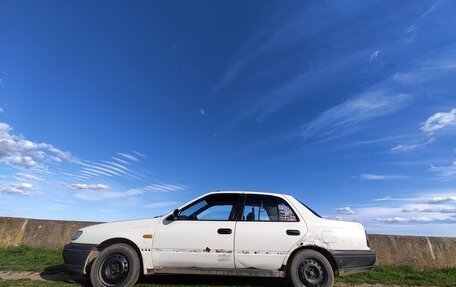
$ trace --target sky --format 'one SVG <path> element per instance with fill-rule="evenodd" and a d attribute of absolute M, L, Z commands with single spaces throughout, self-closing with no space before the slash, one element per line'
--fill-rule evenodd
<path fill-rule="evenodd" d="M 147 218 L 165 213 L 204 193 L 216 190 L 252 190 L 291 194 L 328 218 L 362 222 L 369 233 L 456 236 L 456 2 L 448 0 L 418 1 L 373 0 L 359 1 L 254 1 L 20 1 L 0 0 L 0 216 L 99 221 Z"/>

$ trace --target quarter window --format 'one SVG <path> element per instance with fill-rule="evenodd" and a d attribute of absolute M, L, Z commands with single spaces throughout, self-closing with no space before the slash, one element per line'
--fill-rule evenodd
<path fill-rule="evenodd" d="M 278 203 L 278 209 L 279 217 L 279 221 L 290 222 L 294 222 L 298 221 L 296 216 L 292 209 L 290 207 L 286 202 L 283 201 Z"/>

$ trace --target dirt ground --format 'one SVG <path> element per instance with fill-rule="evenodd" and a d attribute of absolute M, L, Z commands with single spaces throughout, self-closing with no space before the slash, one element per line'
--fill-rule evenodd
<path fill-rule="evenodd" d="M 45 281 L 49 280 L 53 281 L 76 282 L 82 282 L 83 278 L 77 275 L 74 275 L 63 272 L 54 274 L 42 274 L 34 272 L 18 272 L 4 271 L 0 271 L 0 279 L 7 280 L 11 280 L 28 279 L 32 280 Z M 401 287 L 398 285 L 368 284 L 360 284 L 354 285 L 346 283 L 338 283 L 333 286 L 338 287 L 387 287 L 385 286 L 392 287 Z"/>

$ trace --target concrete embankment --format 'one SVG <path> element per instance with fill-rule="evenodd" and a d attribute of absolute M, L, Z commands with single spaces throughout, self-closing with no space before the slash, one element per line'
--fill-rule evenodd
<path fill-rule="evenodd" d="M 80 228 L 91 225 L 96 224 L 96 222 L 63 221 L 61 220 L 46 220 L 22 218 L 0 217 L 0 247 L 14 246 L 21 245 L 26 245 L 34 247 L 61 248 L 69 241 L 74 232 Z"/>
<path fill-rule="evenodd" d="M 371 248 L 377 253 L 377 264 L 392 266 L 407 265 L 414 266 L 420 268 L 456 268 L 456 238 L 413 236 L 383 235 L 369 235 Z M 35 247 L 62 248 L 69 240 L 74 232 L 80 228 L 91 225 L 96 224 L 96 222 L 87 222 L 31 219 L 20 218 L 0 217 L 0 247 L 26 245 Z"/>

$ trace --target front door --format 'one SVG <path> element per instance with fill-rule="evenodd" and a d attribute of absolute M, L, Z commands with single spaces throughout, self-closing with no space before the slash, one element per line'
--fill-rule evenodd
<path fill-rule="evenodd" d="M 236 223 L 235 220 L 235 211 L 239 196 L 236 194 L 211 194 L 192 203 L 182 209 L 176 219 L 172 221 L 163 219 L 156 231 L 154 235 L 153 247 L 153 260 L 155 268 L 189 268 L 193 267 L 200 268 L 235 268 L 234 263 L 234 239 Z"/>

